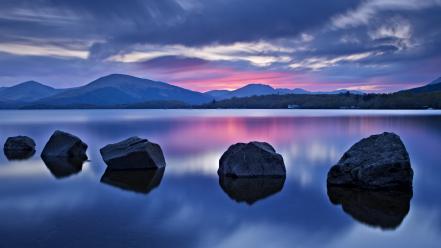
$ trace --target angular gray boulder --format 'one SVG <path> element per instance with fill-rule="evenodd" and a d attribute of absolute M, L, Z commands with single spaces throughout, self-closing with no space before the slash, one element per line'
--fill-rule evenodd
<path fill-rule="evenodd" d="M 404 188 L 405 189 L 412 188 L 413 172 L 410 162 L 409 156 L 407 151 L 399 136 L 393 133 L 386 132 L 381 134 L 371 136 L 363 139 L 355 144 L 345 153 L 337 164 L 332 167 L 328 173 L 327 181 L 328 185 L 358 187 L 368 189 Z"/>
<path fill-rule="evenodd" d="M 35 152 L 35 147 L 36 145 L 33 139 L 29 137 L 25 136 L 16 136 L 12 137 L 8 137 L 4 145 L 4 152 L 6 156 L 9 160 L 24 159 L 31 157 Z"/>
<path fill-rule="evenodd" d="M 166 165 L 165 159 L 161 148 L 159 145 L 138 137 L 132 137 L 114 144 L 110 144 L 100 149 L 101 156 L 107 165 L 109 169 L 116 170 L 141 169 L 153 169 L 164 168 Z"/>
<path fill-rule="evenodd" d="M 71 134 L 62 131 L 56 130 L 52 135 L 49 140 L 46 144 L 42 152 L 41 157 L 58 157 L 73 158 L 83 160 L 87 160 L 86 151 L 88 147 L 82 140 L 75 136 Z"/>
<path fill-rule="evenodd" d="M 83 160 L 79 158 L 57 157 L 42 157 L 42 159 L 46 166 L 54 177 L 58 179 L 66 178 L 67 177 L 80 173 L 82 169 L 84 160 Z"/>
<path fill-rule="evenodd" d="M 265 142 L 259 142 L 255 141 L 246 144 L 244 143 L 238 143 L 229 147 L 227 151 L 221 156 L 219 163 L 218 176 L 242 177 L 283 177 L 286 175 L 286 171 L 282 155 L 277 153 L 271 145 Z"/>

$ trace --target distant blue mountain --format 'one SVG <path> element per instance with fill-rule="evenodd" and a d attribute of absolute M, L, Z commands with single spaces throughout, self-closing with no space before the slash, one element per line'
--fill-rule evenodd
<path fill-rule="evenodd" d="M 161 82 L 149 80 L 121 74 L 111 74 L 100 78 L 86 85 L 75 88 L 67 89 L 60 93 L 40 100 L 35 102 L 35 104 L 48 106 L 55 105 L 91 105 L 100 106 L 113 105 L 130 104 L 157 101 L 177 101 L 189 104 L 199 104 L 211 101 L 213 98 L 204 94 Z"/>
<path fill-rule="evenodd" d="M 5 102 L 31 102 L 48 97 L 52 96 L 61 92 L 62 91 L 42 84 L 34 81 L 29 81 L 10 87 L 6 87 L 0 88 L 0 101 Z"/>
<path fill-rule="evenodd" d="M 441 77 L 440 77 L 436 79 L 429 84 L 440 84 L 441 82 Z"/>
<path fill-rule="evenodd" d="M 425 93 L 436 92 L 440 92 L 441 90 L 441 77 L 437 79 L 426 85 L 419 87 L 409 89 L 405 90 L 399 91 L 399 93 Z"/>
<path fill-rule="evenodd" d="M 249 84 L 245 86 L 232 91 L 226 90 L 213 90 L 204 93 L 213 97 L 217 100 L 221 100 L 236 97 L 245 97 L 262 95 L 285 94 L 339 94 L 349 92 L 352 94 L 365 94 L 362 91 L 346 90 L 345 89 L 327 92 L 315 92 L 307 91 L 303 89 L 299 88 L 292 89 L 280 88 L 274 88 L 268 85 L 264 84 Z"/>

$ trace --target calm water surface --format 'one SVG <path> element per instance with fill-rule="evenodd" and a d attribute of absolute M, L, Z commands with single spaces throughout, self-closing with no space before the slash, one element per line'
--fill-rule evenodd
<path fill-rule="evenodd" d="M 271 110 L 79 110 L 53 111 L 0 111 L 0 142 L 4 142 L 8 136 L 29 135 L 37 142 L 37 153 L 26 161 L 8 161 L 4 154 L 0 154 L 0 247 L 340 247 L 439 247 L 441 240 L 441 112 L 431 111 Z M 329 169 L 351 145 L 364 137 L 385 131 L 393 131 L 400 135 L 409 152 L 415 173 L 413 196 L 409 203 L 410 197 L 354 192 L 327 192 L 326 175 Z M 268 141 L 284 158 L 288 173 L 285 181 L 244 181 L 221 185 L 216 173 L 220 156 L 233 143 L 252 140 Z M 99 154 L 99 148 L 134 135 L 146 138 L 161 145 L 167 162 L 164 173 L 103 175 L 106 167 Z M 89 145 L 88 153 L 89 159 L 82 167 L 61 171 L 45 165 L 39 156 L 42 148 L 55 129 L 67 131 L 78 136 Z M 344 199 L 343 206 L 330 201 L 330 197 Z"/>

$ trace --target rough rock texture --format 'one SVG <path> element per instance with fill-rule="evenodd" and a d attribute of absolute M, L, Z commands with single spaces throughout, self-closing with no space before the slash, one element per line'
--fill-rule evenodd
<path fill-rule="evenodd" d="M 100 149 L 101 156 L 107 165 L 109 169 L 116 170 L 139 169 L 151 169 L 164 168 L 166 164 L 161 147 L 157 144 L 149 142 L 147 139 L 142 139 L 138 137 L 132 137 L 114 144 L 110 144 Z"/>
<path fill-rule="evenodd" d="M 219 177 L 219 184 L 226 194 L 227 193 L 230 198 L 238 202 L 245 202 L 250 205 L 254 204 L 257 201 L 263 199 L 279 192 L 282 190 L 285 181 L 285 177 L 268 177 L 246 178 Z"/>
<path fill-rule="evenodd" d="M 82 159 L 76 158 L 60 157 L 56 157 L 52 156 L 46 157 L 43 156 L 42 159 L 46 166 L 54 177 L 58 179 L 61 179 L 78 173 L 81 172 L 84 160 Z"/>
<path fill-rule="evenodd" d="M 412 188 L 413 172 L 407 151 L 399 136 L 393 133 L 389 133 L 385 133 L 368 137 L 363 139 L 354 145 L 345 153 L 337 164 L 332 167 L 328 173 L 327 181 L 328 185 L 357 187 L 369 189 L 400 188 Z"/>
<path fill-rule="evenodd" d="M 9 137 L 6 141 L 4 145 L 4 152 L 6 157 L 10 160 L 22 159 L 26 159 L 32 156 L 35 152 L 35 148 L 36 144 L 35 144 L 34 140 L 29 137 L 25 136 L 16 136 L 14 137 Z"/>
<path fill-rule="evenodd" d="M 159 169 L 149 169 L 127 170 L 113 170 L 107 169 L 101 178 L 101 182 L 121 189 L 140 193 L 147 194 L 152 190 L 159 186 L 161 182 L 165 169 L 164 167 Z"/>
<path fill-rule="evenodd" d="M 73 158 L 83 160 L 87 160 L 86 150 L 88 146 L 82 141 L 77 137 L 71 134 L 62 131 L 56 130 L 52 135 L 42 151 L 41 157 L 60 157 Z"/>
<path fill-rule="evenodd" d="M 229 147 L 227 151 L 221 156 L 219 163 L 218 176 L 244 177 L 283 177 L 286 175 L 286 171 L 283 159 L 281 155 L 275 152 L 274 148 L 268 143 L 255 141 L 246 144 L 244 143 L 238 143 Z"/>
<path fill-rule="evenodd" d="M 401 191 L 395 191 L 391 190 L 383 191 L 378 191 L 355 188 L 328 186 L 328 197 L 333 204 L 342 205 L 343 211 L 350 215 L 356 220 L 367 225 L 377 227 L 384 229 L 394 229 L 398 227 L 409 212 L 411 199 L 413 194 L 412 189 Z"/>

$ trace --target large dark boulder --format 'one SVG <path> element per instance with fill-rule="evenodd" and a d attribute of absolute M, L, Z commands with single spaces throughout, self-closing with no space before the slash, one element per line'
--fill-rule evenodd
<path fill-rule="evenodd" d="M 26 159 L 32 156 L 35 152 L 35 147 L 36 145 L 33 139 L 29 137 L 25 136 L 17 136 L 13 137 L 9 137 L 6 141 L 4 145 L 4 151 L 5 155 L 9 160 L 13 160 Z"/>
<path fill-rule="evenodd" d="M 142 139 L 138 137 L 132 137 L 117 143 L 108 145 L 100 149 L 101 156 L 107 165 L 109 169 L 116 170 L 139 169 L 153 169 L 164 168 L 166 164 L 164 156 L 161 147 L 157 144 L 150 142 L 146 139 Z"/>
<path fill-rule="evenodd" d="M 106 170 L 101 179 L 101 182 L 124 190 L 131 191 L 144 194 L 148 194 L 152 190 L 159 186 L 161 182 L 165 169 L 164 167 L 159 169 L 148 169 L 126 170 L 114 170 L 106 169 Z"/>
<path fill-rule="evenodd" d="M 78 173 L 81 172 L 83 166 L 84 160 L 82 159 L 77 158 L 61 157 L 55 157 L 51 156 L 53 157 L 42 157 L 42 159 L 46 166 L 54 177 L 58 179 L 60 179 L 65 178 Z"/>
<path fill-rule="evenodd" d="M 227 151 L 221 156 L 219 163 L 218 176 L 242 177 L 283 177 L 286 175 L 286 171 L 282 155 L 277 153 L 271 145 L 267 143 L 254 141 L 246 144 L 244 143 L 238 143 L 229 147 Z"/>
<path fill-rule="evenodd" d="M 393 133 L 386 133 L 371 136 L 363 139 L 354 145 L 345 153 L 337 164 L 332 167 L 328 173 L 327 181 L 328 185 L 357 187 L 369 189 L 402 188 L 407 189 L 412 187 L 413 173 L 410 162 L 409 156 L 404 145 L 399 136 Z"/>
<path fill-rule="evenodd" d="M 374 227 L 379 227 L 382 229 L 396 229 L 402 222 L 410 210 L 410 202 L 413 194 L 412 189 L 398 191 L 394 190 L 369 190 L 357 188 L 353 188 L 333 186 L 328 186 L 327 192 L 330 200 L 333 204 L 342 206 L 343 211 L 350 215 L 356 220 L 367 225 Z"/>
<path fill-rule="evenodd" d="M 62 131 L 56 130 L 52 135 L 42 151 L 41 157 L 58 157 L 73 158 L 81 160 L 87 160 L 86 151 L 88 147 L 84 142 L 77 137 L 71 134 Z"/>
<path fill-rule="evenodd" d="M 238 178 L 228 177 L 219 177 L 219 183 L 221 187 L 228 196 L 232 199 L 239 203 L 244 202 L 250 205 L 254 204 L 256 201 L 261 200 L 277 193 L 281 191 L 283 187 L 285 181 L 285 177 L 276 177 Z"/>

